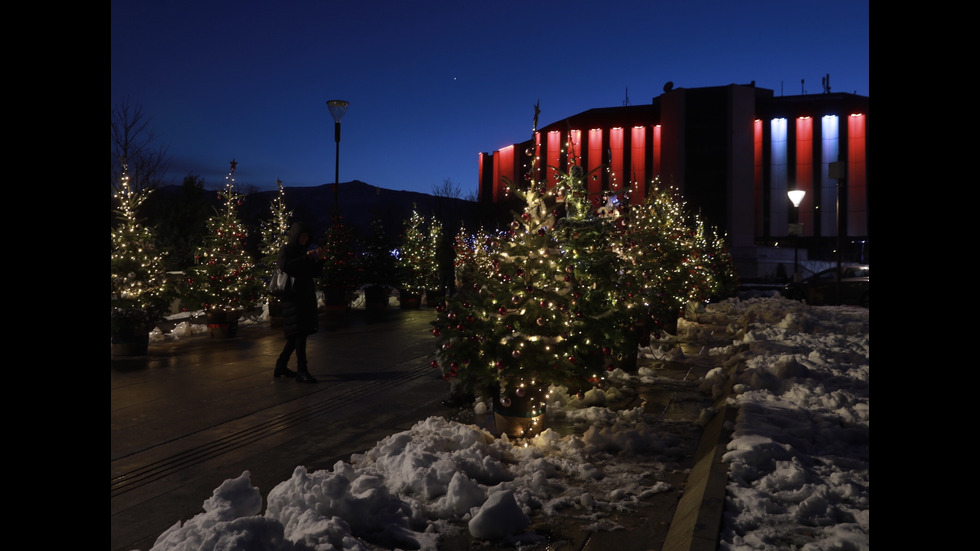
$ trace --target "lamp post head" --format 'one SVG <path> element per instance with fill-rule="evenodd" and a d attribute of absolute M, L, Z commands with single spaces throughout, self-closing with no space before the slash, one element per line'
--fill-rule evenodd
<path fill-rule="evenodd" d="M 343 100 L 328 100 L 326 103 L 331 114 L 335 122 L 339 123 L 346 112 L 350 102 Z"/>
<path fill-rule="evenodd" d="M 792 203 L 794 207 L 799 207 L 806 193 L 804 190 L 789 190 L 787 193 L 789 199 Z"/>

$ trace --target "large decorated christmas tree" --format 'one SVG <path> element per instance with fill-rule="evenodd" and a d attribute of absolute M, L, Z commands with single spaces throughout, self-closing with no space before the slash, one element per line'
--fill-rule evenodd
<path fill-rule="evenodd" d="M 555 385 L 580 394 L 593 385 L 602 385 L 606 372 L 619 368 L 635 370 L 638 347 L 675 326 L 682 307 L 690 300 L 704 301 L 735 278 L 729 260 L 697 217 L 686 212 L 678 196 L 655 185 L 651 196 L 630 206 L 626 192 L 589 197 L 584 174 L 576 159 L 570 159 L 570 172 L 550 171 L 557 177 L 548 185 L 532 180 L 524 186 L 509 186 L 510 191 L 525 202 L 523 212 L 516 213 L 507 234 L 484 238 L 456 236 L 457 291 L 438 312 L 433 331 L 438 343 L 434 364 L 454 386 L 483 399 L 490 398 L 495 411 L 511 412 L 515 402 L 528 409 L 522 415 L 533 417 L 543 409 L 548 388 Z"/>
<path fill-rule="evenodd" d="M 242 311 L 255 307 L 262 293 L 263 284 L 257 273 L 255 264 L 246 248 L 247 229 L 241 220 L 238 211 L 242 203 L 242 195 L 236 192 L 234 186 L 234 174 L 237 163 L 232 161 L 225 188 L 219 195 L 223 202 L 221 208 L 207 220 L 207 230 L 202 245 L 197 248 L 195 255 L 196 266 L 191 269 L 189 285 L 203 309 L 211 311 Z"/>
<path fill-rule="evenodd" d="M 630 321 L 617 304 L 616 286 L 619 258 L 609 244 L 614 227 L 605 219 L 594 216 L 585 192 L 581 172 L 573 171 L 547 192 L 534 184 L 526 190 L 514 189 L 514 193 L 525 200 L 524 212 L 516 215 L 507 234 L 499 240 L 473 241 L 473 248 L 458 254 L 458 291 L 438 313 L 434 329 L 439 344 L 436 363 L 446 379 L 472 391 L 475 395 L 494 399 L 494 408 L 503 409 L 529 396 L 543 396 L 550 385 L 559 385 L 578 393 L 600 382 L 605 372 L 614 366 L 617 346 L 632 346 L 622 339 L 623 326 Z M 484 243 L 492 248 L 484 261 L 478 261 Z"/>

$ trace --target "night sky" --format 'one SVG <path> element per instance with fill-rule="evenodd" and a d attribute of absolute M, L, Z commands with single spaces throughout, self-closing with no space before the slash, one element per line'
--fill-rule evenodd
<path fill-rule="evenodd" d="M 203 177 L 208 190 L 223 187 L 233 158 L 237 161 L 235 180 L 240 189 L 275 189 L 277 177 L 289 188 L 335 182 L 334 124 L 325 101 L 342 98 L 351 104 L 342 121 L 339 181 L 359 180 L 381 188 L 429 193 L 449 179 L 467 197 L 477 192 L 479 154 L 531 138 L 534 105 L 540 101 L 539 127 L 593 108 L 645 104 L 662 93 L 665 82 L 686 88 L 755 83 L 780 95 L 822 94 L 821 79 L 829 74 L 831 91 L 869 95 L 869 0 L 759 1 L 698 0 L 688 1 L 424 1 L 175 1 L 128 0 L 111 2 L 111 109 L 125 100 L 142 108 L 169 154 L 171 169 L 164 184 L 179 184 L 189 172 Z"/>

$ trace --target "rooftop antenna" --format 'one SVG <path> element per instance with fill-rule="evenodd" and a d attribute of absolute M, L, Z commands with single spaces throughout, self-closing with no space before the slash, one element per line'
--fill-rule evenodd
<path fill-rule="evenodd" d="M 806 95 L 806 92 L 804 84 L 805 83 L 805 79 L 801 79 L 801 93 L 802 95 Z"/>
<path fill-rule="evenodd" d="M 626 90 L 625 98 L 623 104 L 625 106 L 629 106 L 630 104 L 628 93 L 628 87 L 626 87 L 625 92 Z"/>
<path fill-rule="evenodd" d="M 829 73 L 824 77 L 822 79 L 822 84 L 824 91 L 825 94 L 829 94 L 831 89 L 830 87 L 829 80 Z"/>

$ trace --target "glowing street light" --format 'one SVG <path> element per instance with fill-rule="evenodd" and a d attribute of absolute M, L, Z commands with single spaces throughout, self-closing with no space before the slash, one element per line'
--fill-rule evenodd
<path fill-rule="evenodd" d="M 339 198 L 338 194 L 339 182 L 339 150 L 341 138 L 341 120 L 348 109 L 349 101 L 334 99 L 326 102 L 331 115 L 335 122 L 335 138 L 336 146 L 335 169 L 335 186 L 334 190 L 335 202 L 335 213 L 339 213 Z"/>
<path fill-rule="evenodd" d="M 794 235 L 794 274 L 793 278 L 794 282 L 799 282 L 801 278 L 798 265 L 798 240 L 799 236 L 802 232 L 802 223 L 799 222 L 799 207 L 806 193 L 804 190 L 788 190 L 787 195 L 796 210 L 796 223 L 789 225 L 789 234 Z"/>

